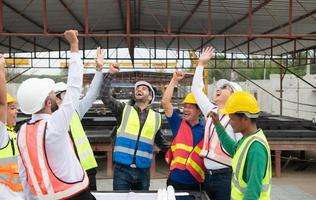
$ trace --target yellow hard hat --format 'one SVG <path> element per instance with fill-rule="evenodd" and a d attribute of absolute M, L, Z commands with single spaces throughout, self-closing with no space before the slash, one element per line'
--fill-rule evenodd
<path fill-rule="evenodd" d="M 183 103 L 197 104 L 196 100 L 192 92 L 191 92 L 188 94 L 187 95 L 183 101 Z"/>
<path fill-rule="evenodd" d="M 8 93 L 7 94 L 7 103 L 17 102 L 15 101 L 17 100 Z"/>
<path fill-rule="evenodd" d="M 239 92 L 234 92 L 228 99 L 223 109 L 221 109 L 221 111 L 224 115 L 225 114 L 244 113 L 247 117 L 252 118 L 258 118 L 260 110 L 260 109 L 256 100 L 254 96 L 251 94 L 247 92 L 243 91 Z"/>

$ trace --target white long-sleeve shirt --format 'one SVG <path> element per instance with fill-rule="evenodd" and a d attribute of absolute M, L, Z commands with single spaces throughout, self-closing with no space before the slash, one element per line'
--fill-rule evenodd
<path fill-rule="evenodd" d="M 8 133 L 7 133 L 5 124 L 1 121 L 0 122 L 0 149 L 4 147 L 8 144 L 9 138 Z"/>
<path fill-rule="evenodd" d="M 76 110 L 78 114 L 80 119 L 82 119 L 93 103 L 96 99 L 99 94 L 103 79 L 103 75 L 102 71 L 96 71 L 93 79 L 90 86 L 88 91 L 86 95 L 80 100 L 78 105 L 76 108 Z"/>
<path fill-rule="evenodd" d="M 54 174 L 60 179 L 67 182 L 73 182 L 80 181 L 83 176 L 83 170 L 73 150 L 72 144 L 71 144 L 68 133 L 69 125 L 79 101 L 82 86 L 83 76 L 83 65 L 79 53 L 71 53 L 70 58 L 70 64 L 67 83 L 68 87 L 63 102 L 60 106 L 59 109 L 52 114 L 33 114 L 30 121 L 31 123 L 42 119 L 47 120 L 47 126 L 45 138 L 45 145 L 48 162 Z M 27 200 L 35 199 L 31 192 L 26 179 L 26 171 L 19 155 L 18 160 L 20 177 L 24 188 L 25 195 Z"/>
<path fill-rule="evenodd" d="M 195 72 L 193 79 L 192 84 L 191 90 L 193 94 L 194 95 L 198 105 L 202 112 L 206 119 L 208 114 L 208 113 L 213 110 L 213 111 L 217 111 L 217 106 L 210 101 L 203 91 L 204 84 L 203 81 L 203 73 L 204 67 L 202 66 L 197 66 Z M 204 158 L 204 163 L 206 168 L 210 170 L 213 170 L 225 168 L 226 166 L 206 158 Z M 240 140 L 242 138 L 242 134 L 240 133 L 234 133 L 233 129 L 232 129 L 231 125 L 228 124 L 227 128 L 226 126 L 226 131 L 230 137 L 236 141 Z"/>

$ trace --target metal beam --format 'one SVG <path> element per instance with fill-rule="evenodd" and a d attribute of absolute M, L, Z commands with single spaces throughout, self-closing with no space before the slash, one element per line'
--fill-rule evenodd
<path fill-rule="evenodd" d="M 33 19 L 29 17 L 24 14 L 8 3 L 3 0 L 2 0 L 4 5 L 9 8 L 17 14 L 19 15 L 34 25 L 43 30 L 44 28 L 44 26 L 43 26 L 37 22 L 33 20 Z M 62 40 L 64 44 L 66 44 L 69 45 L 67 44 L 69 43 L 64 40 Z"/>
<path fill-rule="evenodd" d="M 84 26 L 85 34 L 88 34 L 89 32 L 88 16 L 88 0 L 85 0 L 84 3 L 84 16 L 85 22 Z"/>
<path fill-rule="evenodd" d="M 255 54 L 266 50 L 270 50 L 269 49 L 277 47 L 291 42 L 295 40 L 294 39 L 290 39 L 288 40 L 287 40 L 283 42 L 276 44 L 272 46 L 267 47 L 265 48 L 250 52 L 250 54 Z M 293 53 L 293 51 L 292 51 L 288 52 L 285 52 L 289 54 Z M 309 48 L 311 47 L 308 47 L 308 48 L 304 48 L 305 50 Z M 302 50 L 296 50 L 298 52 Z M 315 41 L 314 38 L 313 41 Z"/>
<path fill-rule="evenodd" d="M 59 0 L 59 1 L 62 5 L 73 18 L 79 25 L 84 31 L 86 35 L 87 34 L 86 32 L 86 28 L 89 28 L 84 26 L 86 25 L 82 24 L 82 23 L 79 19 L 70 8 L 63 0 Z M 92 38 L 92 39 L 98 47 L 99 45 L 100 47 L 100 45 L 97 40 L 93 37 Z M 86 12 L 85 14 L 87 14 Z M 86 21 L 86 18 L 85 19 Z"/>
<path fill-rule="evenodd" d="M 128 48 L 131 60 L 133 66 L 134 68 L 134 39 L 131 37 L 128 36 L 132 33 L 132 29 L 131 10 L 131 0 L 126 0 L 126 30 L 127 38 L 126 36 Z"/>
<path fill-rule="evenodd" d="M 0 0 L 0 32 L 3 32 L 4 23 L 3 18 L 3 0 Z"/>
<path fill-rule="evenodd" d="M 293 0 L 289 0 L 289 10 L 288 25 L 288 31 L 289 35 L 292 35 L 292 22 L 293 8 Z"/>
<path fill-rule="evenodd" d="M 251 35 L 253 30 L 252 29 L 252 0 L 249 0 L 248 7 L 248 34 Z"/>
<path fill-rule="evenodd" d="M 124 15 L 123 10 L 122 2 L 121 1 L 123 0 L 117 0 L 119 8 L 121 21 L 122 25 L 122 29 L 125 29 L 126 27 Z"/>
<path fill-rule="evenodd" d="M 298 22 L 302 20 L 315 14 L 316 14 L 316 9 L 312 10 L 312 11 L 298 17 L 291 21 L 291 24 Z M 269 30 L 262 33 L 260 34 L 269 34 L 280 29 L 285 27 L 289 25 L 289 22 L 285 22 L 287 23 L 284 23 L 280 25 Z M 239 47 L 243 45 L 248 43 L 248 42 L 253 40 L 256 38 L 252 38 L 248 40 L 234 46 L 228 49 L 229 50 L 231 50 Z M 295 34 L 291 33 L 293 34 L 286 34 L 290 36 L 295 35 Z"/>
<path fill-rule="evenodd" d="M 211 0 L 208 0 L 208 32 L 206 33 L 211 34 L 212 30 L 211 32 L 212 29 L 211 16 Z"/>
<path fill-rule="evenodd" d="M 14 11 L 14 12 L 22 17 L 33 24 L 34 25 L 41 29 L 44 29 L 44 27 L 40 24 L 34 20 L 18 10 L 14 7 L 5 1 L 3 0 L 3 4 L 7 7 Z"/>
<path fill-rule="evenodd" d="M 0 42 L 0 46 L 6 47 L 6 48 L 10 49 L 10 48 L 14 49 L 18 51 L 25 52 L 29 52 L 20 48 L 14 47 L 14 46 L 1 43 Z"/>
<path fill-rule="evenodd" d="M 170 0 L 167 0 L 167 14 L 168 22 L 168 26 L 167 30 L 168 34 L 171 34 L 172 29 L 171 20 L 171 13 L 170 15 L 171 11 L 170 13 L 171 8 L 171 4 Z"/>
<path fill-rule="evenodd" d="M 100 38 L 107 37 L 131 37 L 135 38 L 139 37 L 150 38 L 171 38 L 169 37 L 178 38 L 266 38 L 283 39 L 308 38 L 316 38 L 316 34 L 303 33 L 301 34 L 292 34 L 294 35 L 290 36 L 287 34 L 251 34 L 253 35 L 245 34 L 214 34 L 210 35 L 206 34 L 151 34 L 138 34 L 132 33 L 128 34 L 124 33 L 91 33 L 87 34 L 83 33 L 79 33 L 78 36 L 81 37 L 102 37 Z M 36 36 L 59 37 L 63 37 L 63 33 L 50 33 L 46 34 L 34 32 L 22 32 L 10 33 L 2 32 L 4 33 L 0 33 L 0 36 Z"/>
<path fill-rule="evenodd" d="M 272 61 L 278 65 L 279 67 L 288 72 L 292 74 L 302 81 L 304 82 L 313 88 L 316 89 L 316 86 L 315 86 L 309 82 L 305 80 L 305 79 L 301 77 L 293 71 L 288 68 L 281 63 L 276 60 L 272 58 L 271 61 Z"/>
<path fill-rule="evenodd" d="M 138 0 L 138 9 L 137 7 L 138 11 L 138 20 L 137 25 L 138 29 L 137 27 L 138 30 L 138 34 L 140 32 L 141 28 L 141 3 L 142 5 L 141 1 L 143 0 Z"/>
<path fill-rule="evenodd" d="M 248 11 L 249 12 L 237 20 L 233 22 L 229 25 L 218 32 L 217 34 L 221 34 L 224 33 L 241 22 L 249 17 L 250 13 L 252 15 L 273 0 L 265 0 L 264 2 L 260 4 L 256 7 L 250 12 Z M 199 47 L 195 49 L 197 50 L 201 48 L 201 46 L 204 46 L 213 40 L 215 38 L 212 38 L 208 40 L 203 44 Z"/>
<path fill-rule="evenodd" d="M 33 41 L 22 36 L 17 36 L 18 38 L 22 40 L 31 44 L 33 44 Z M 15 34 L 10 30 L 6 29 L 4 29 L 5 33 L 9 33 L 8 34 L 7 36 L 11 36 L 11 34 Z M 35 45 L 41 48 L 47 50 L 51 50 L 45 46 L 37 44 Z M 45 34 L 42 35 L 45 36 Z"/>
<path fill-rule="evenodd" d="M 182 23 L 178 28 L 177 30 L 177 34 L 179 34 L 180 33 L 182 29 L 192 17 L 203 1 L 204 0 L 199 0 L 194 7 L 190 12 L 188 16 L 186 17 Z M 171 47 L 169 46 L 171 46 L 175 39 L 176 38 L 172 38 L 172 39 L 167 46 L 167 49 Z"/>
<path fill-rule="evenodd" d="M 48 32 L 48 26 L 47 11 L 47 7 L 46 0 L 42 0 L 42 9 L 43 25 L 43 30 L 44 34 L 47 34 Z"/>

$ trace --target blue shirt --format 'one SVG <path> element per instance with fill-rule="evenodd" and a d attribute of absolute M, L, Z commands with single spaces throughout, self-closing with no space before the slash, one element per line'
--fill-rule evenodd
<path fill-rule="evenodd" d="M 170 172 L 170 173 L 169 177 L 174 181 L 185 184 L 196 184 L 198 183 L 188 170 L 183 170 L 175 169 Z M 180 127 L 182 120 L 182 118 L 174 109 L 171 117 L 167 117 L 168 122 L 173 135 L 173 138 L 175 138 L 177 134 Z M 204 125 L 200 120 L 200 123 L 192 127 L 189 123 L 187 123 L 191 128 L 192 129 L 193 137 L 193 142 L 194 146 L 198 144 L 203 138 L 204 134 Z"/>

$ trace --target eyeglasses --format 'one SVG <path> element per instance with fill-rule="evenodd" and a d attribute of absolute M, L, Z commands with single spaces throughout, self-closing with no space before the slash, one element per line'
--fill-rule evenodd
<path fill-rule="evenodd" d="M 233 91 L 232 88 L 228 85 L 223 85 L 217 88 L 218 89 L 223 90 L 227 89 L 231 91 Z"/>

